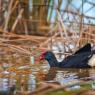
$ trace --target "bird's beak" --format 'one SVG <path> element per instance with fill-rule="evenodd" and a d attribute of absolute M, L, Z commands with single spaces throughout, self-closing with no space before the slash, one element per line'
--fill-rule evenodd
<path fill-rule="evenodd" d="M 45 58 L 45 53 L 42 53 L 40 56 L 40 60 L 44 60 Z"/>
<path fill-rule="evenodd" d="M 45 59 L 44 56 L 40 56 L 40 60 L 44 60 Z"/>

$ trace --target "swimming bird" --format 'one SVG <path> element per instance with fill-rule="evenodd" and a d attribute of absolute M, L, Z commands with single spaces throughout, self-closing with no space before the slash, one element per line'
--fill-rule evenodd
<path fill-rule="evenodd" d="M 81 48 L 73 54 L 67 57 L 60 62 L 58 62 L 53 52 L 51 51 L 47 51 L 42 54 L 40 59 L 43 60 L 43 59 L 47 60 L 50 66 L 50 67 L 54 67 L 69 68 L 87 68 L 94 67 L 95 65 L 95 50 L 91 51 L 91 47 L 90 44 L 86 44 L 85 46 Z"/>

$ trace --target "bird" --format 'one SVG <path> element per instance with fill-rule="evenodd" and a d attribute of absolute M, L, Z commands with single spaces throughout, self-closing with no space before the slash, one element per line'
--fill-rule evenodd
<path fill-rule="evenodd" d="M 67 68 L 90 68 L 95 66 L 95 50 L 92 51 L 91 48 L 91 46 L 88 42 L 87 44 L 78 50 L 73 54 L 67 57 L 60 62 L 58 62 L 53 52 L 51 51 L 47 51 L 42 54 L 40 60 L 45 60 L 43 59 L 47 60 L 50 66 L 50 67 L 54 67 Z"/>

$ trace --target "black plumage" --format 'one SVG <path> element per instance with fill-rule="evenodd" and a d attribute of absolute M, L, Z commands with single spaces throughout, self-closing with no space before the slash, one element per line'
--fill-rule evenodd
<path fill-rule="evenodd" d="M 59 62 L 57 60 L 54 54 L 52 53 L 54 52 L 48 51 L 45 53 L 44 54 L 44 59 L 47 60 L 50 66 L 50 67 L 54 67 L 69 68 L 89 68 L 92 66 L 88 65 L 89 61 L 92 57 L 94 55 L 94 51 L 91 51 L 91 45 L 90 44 L 86 44 L 85 46 L 80 49 L 70 56 L 66 57 L 63 61 Z"/>

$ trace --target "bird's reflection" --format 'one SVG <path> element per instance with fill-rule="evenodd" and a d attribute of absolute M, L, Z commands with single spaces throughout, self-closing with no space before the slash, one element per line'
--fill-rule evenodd
<path fill-rule="evenodd" d="M 91 89 L 95 89 L 95 68 L 87 69 L 65 69 L 55 68 L 51 68 L 49 71 L 49 72 L 46 77 L 47 80 L 52 80 L 57 82 L 61 85 L 59 86 L 67 87 L 68 86 L 67 90 L 74 90 L 83 88 L 81 84 L 80 85 L 81 81 L 83 81 L 89 83 L 89 84 L 91 88 Z"/>
<path fill-rule="evenodd" d="M 65 86 L 73 84 L 76 84 L 72 86 L 70 86 L 70 89 L 79 89 L 80 87 L 80 82 L 83 81 L 92 81 L 91 84 L 92 88 L 94 88 L 95 86 L 95 82 L 94 84 L 95 80 L 95 69 L 94 68 L 92 69 L 93 68 L 89 69 L 64 69 L 56 68 L 52 68 L 48 71 L 50 72 L 46 75 L 46 80 L 49 80 L 47 81 L 52 80 L 58 82 L 61 86 Z"/>
<path fill-rule="evenodd" d="M 46 78 L 44 79 L 49 80 L 53 80 L 56 76 L 56 75 L 61 73 L 62 75 L 66 77 L 67 76 L 72 75 L 70 74 L 75 75 L 79 78 L 77 79 L 84 79 L 88 77 L 93 79 L 95 76 L 95 68 L 85 69 L 76 69 L 72 68 L 74 69 L 70 69 L 64 68 L 65 69 L 59 68 L 51 68 L 46 76 Z"/>

